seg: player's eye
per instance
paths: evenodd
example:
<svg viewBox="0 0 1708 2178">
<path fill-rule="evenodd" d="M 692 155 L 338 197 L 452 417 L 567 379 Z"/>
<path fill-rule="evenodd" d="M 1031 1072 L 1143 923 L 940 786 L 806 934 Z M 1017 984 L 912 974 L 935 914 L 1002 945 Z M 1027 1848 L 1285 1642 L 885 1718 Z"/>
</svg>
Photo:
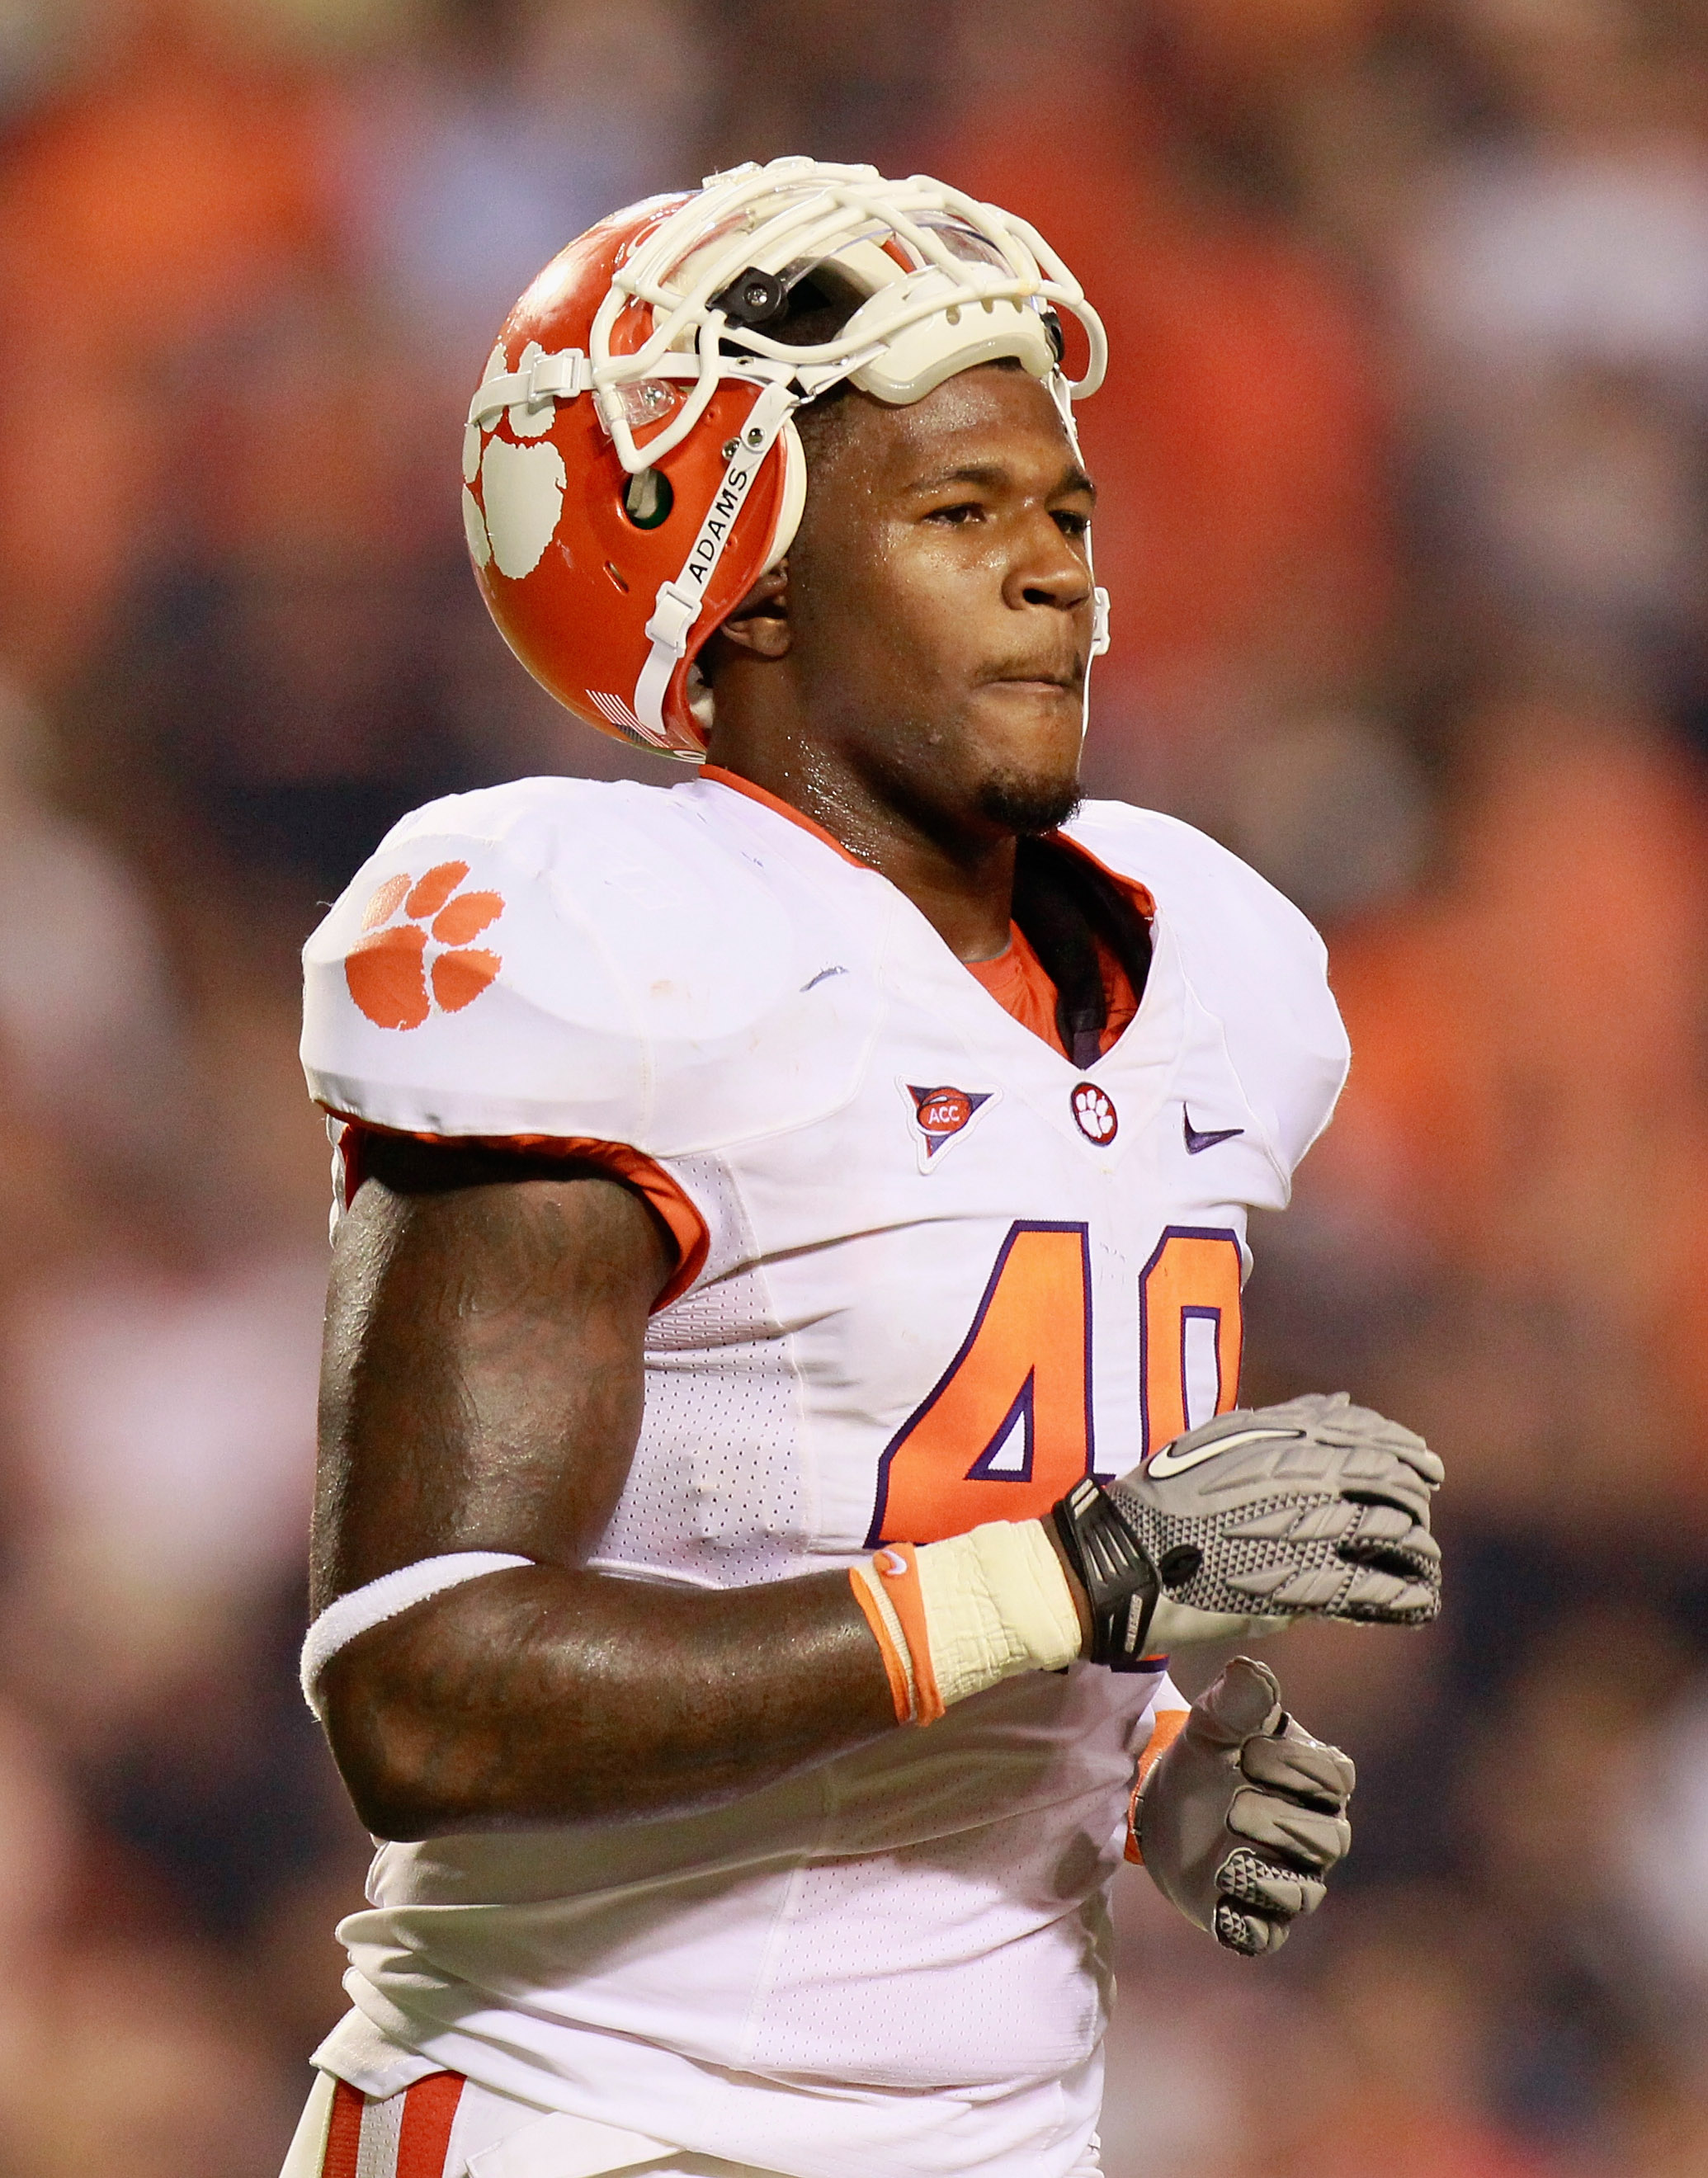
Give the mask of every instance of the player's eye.
<svg viewBox="0 0 1708 2178">
<path fill-rule="evenodd" d="M 1054 517 L 1059 528 L 1065 536 L 1079 540 L 1088 535 L 1092 518 L 1087 513 L 1064 509 L 1055 511 Z"/>
<path fill-rule="evenodd" d="M 928 521 L 959 527 L 982 518 L 986 510 L 980 503 L 974 501 L 958 502 L 942 507 L 930 510 L 924 517 Z"/>
</svg>

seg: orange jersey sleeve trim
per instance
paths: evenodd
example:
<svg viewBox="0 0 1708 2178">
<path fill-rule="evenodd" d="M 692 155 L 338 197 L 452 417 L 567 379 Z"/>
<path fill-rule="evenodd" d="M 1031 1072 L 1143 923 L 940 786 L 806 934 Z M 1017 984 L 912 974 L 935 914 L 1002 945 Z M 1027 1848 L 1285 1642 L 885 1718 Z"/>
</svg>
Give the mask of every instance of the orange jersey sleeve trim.
<svg viewBox="0 0 1708 2178">
<path fill-rule="evenodd" d="M 447 1136 L 390 1128 L 346 1114 L 332 1112 L 347 1130 L 339 1146 L 345 1162 L 344 1202 L 352 1201 L 363 1179 L 359 1137 L 365 1132 L 445 1146 L 485 1149 L 499 1152 L 528 1152 L 595 1166 L 629 1186 L 648 1201 L 670 1233 L 677 1251 L 676 1267 L 652 1305 L 653 1314 L 666 1307 L 690 1288 L 705 1265 L 710 1239 L 703 1215 L 680 1185 L 660 1164 L 630 1145 L 596 1139 L 544 1136 Z"/>
<path fill-rule="evenodd" d="M 861 868 L 871 868 L 869 865 L 849 851 L 834 835 L 797 808 L 751 780 L 717 765 L 707 763 L 701 767 L 700 775 L 758 802 L 799 827 L 829 847 L 844 860 Z"/>
<path fill-rule="evenodd" d="M 443 2178 L 457 2111 L 466 2082 L 462 2075 L 442 2071 L 424 2077 L 394 2099 L 370 2098 L 342 2080 L 337 2081 L 327 2140 L 318 2178 Z"/>
<path fill-rule="evenodd" d="M 341 2079 L 335 2084 L 332 2112 L 319 2178 L 357 2178 L 365 2099 L 360 2091 Z"/>
<path fill-rule="evenodd" d="M 1125 1858 L 1131 1863 L 1143 1865 L 1136 1828 L 1138 1794 L 1158 1760 L 1184 1729 L 1191 1712 L 1183 1709 L 1157 1711 L 1152 1733 L 1140 1757 L 1136 1781 L 1130 1800 Z"/>
</svg>

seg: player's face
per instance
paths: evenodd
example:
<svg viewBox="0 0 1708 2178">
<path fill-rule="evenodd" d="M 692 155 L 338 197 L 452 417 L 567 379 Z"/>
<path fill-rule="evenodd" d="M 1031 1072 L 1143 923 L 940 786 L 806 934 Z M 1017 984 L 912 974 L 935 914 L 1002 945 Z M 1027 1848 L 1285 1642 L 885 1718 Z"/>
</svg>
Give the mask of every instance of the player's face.
<svg viewBox="0 0 1708 2178">
<path fill-rule="evenodd" d="M 790 555 L 790 651 L 809 731 L 892 804 L 957 825 L 1005 831 L 1040 831 L 1064 819 L 1076 797 L 1092 610 L 1087 535 L 1094 495 L 1048 391 L 1025 371 L 984 365 L 953 376 L 918 403 L 894 408 L 855 396 L 814 452 L 802 528 Z"/>
</svg>

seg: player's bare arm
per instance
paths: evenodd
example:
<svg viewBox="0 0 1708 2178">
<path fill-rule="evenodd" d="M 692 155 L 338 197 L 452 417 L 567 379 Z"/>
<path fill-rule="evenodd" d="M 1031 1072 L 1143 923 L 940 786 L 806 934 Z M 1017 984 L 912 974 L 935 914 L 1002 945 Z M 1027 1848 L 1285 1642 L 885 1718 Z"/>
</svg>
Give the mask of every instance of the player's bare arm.
<svg viewBox="0 0 1708 2178">
<path fill-rule="evenodd" d="M 365 1634 L 331 1661 L 322 1695 L 333 1748 L 363 1821 L 389 1838 L 670 1812 L 709 1804 L 895 1727 L 881 1655 L 842 1573 L 724 1592 L 674 1590 L 583 1570 L 627 1479 L 642 1408 L 642 1332 L 669 1266 L 656 1220 L 633 1191 L 598 1175 L 505 1179 L 503 1159 L 397 1143 L 386 1146 L 341 1228 L 333 1271 L 323 1386 L 322 1455 L 314 1551 L 315 1606 L 409 1563 L 453 1551 L 503 1550 L 538 1562 L 455 1587 Z"/>
</svg>

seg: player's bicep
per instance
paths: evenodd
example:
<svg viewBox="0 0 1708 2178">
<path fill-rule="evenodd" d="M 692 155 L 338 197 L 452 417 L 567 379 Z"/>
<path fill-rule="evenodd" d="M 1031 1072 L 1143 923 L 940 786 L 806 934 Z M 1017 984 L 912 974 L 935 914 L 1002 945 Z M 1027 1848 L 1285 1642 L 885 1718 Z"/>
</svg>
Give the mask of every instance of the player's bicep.
<svg viewBox="0 0 1708 2178">
<path fill-rule="evenodd" d="M 574 1565 L 594 1547 L 627 1477 L 642 1414 L 642 1345 L 649 1310 L 672 1267 L 670 1247 L 651 1209 L 630 1189 L 586 1169 L 567 1172 L 492 1155 L 386 1144 L 339 1225 L 331 1281 L 322 1381 L 320 1469 L 313 1557 L 314 1608 L 399 1566 L 441 1553 L 491 1549 Z"/>
</svg>

